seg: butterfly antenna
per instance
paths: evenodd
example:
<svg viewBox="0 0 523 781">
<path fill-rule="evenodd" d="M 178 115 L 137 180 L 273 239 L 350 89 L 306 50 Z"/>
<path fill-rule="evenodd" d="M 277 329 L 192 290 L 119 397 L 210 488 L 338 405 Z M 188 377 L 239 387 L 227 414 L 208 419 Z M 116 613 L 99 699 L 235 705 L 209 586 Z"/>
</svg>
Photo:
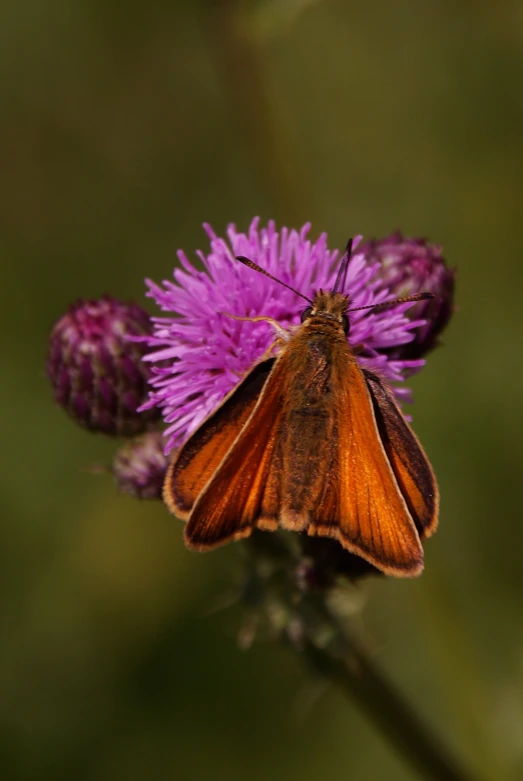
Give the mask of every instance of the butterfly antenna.
<svg viewBox="0 0 523 781">
<path fill-rule="evenodd" d="M 396 299 L 377 304 L 358 307 L 347 310 L 349 312 L 370 309 L 376 311 L 380 311 L 390 306 L 405 303 L 431 299 L 436 296 L 430 292 L 423 292 L 410 296 Z"/>
<path fill-rule="evenodd" d="M 334 287 L 332 292 L 335 293 L 339 291 L 342 292 L 345 287 L 346 280 L 349 262 L 351 257 L 353 240 L 351 237 L 347 243 L 345 252 L 342 258 L 336 279 Z"/>
<path fill-rule="evenodd" d="M 308 303 L 313 304 L 313 301 L 289 285 L 273 276 L 254 262 L 246 257 L 244 256 L 236 256 L 236 260 L 247 266 L 252 269 L 264 275 L 274 281 L 285 287 L 308 302 Z"/>
</svg>

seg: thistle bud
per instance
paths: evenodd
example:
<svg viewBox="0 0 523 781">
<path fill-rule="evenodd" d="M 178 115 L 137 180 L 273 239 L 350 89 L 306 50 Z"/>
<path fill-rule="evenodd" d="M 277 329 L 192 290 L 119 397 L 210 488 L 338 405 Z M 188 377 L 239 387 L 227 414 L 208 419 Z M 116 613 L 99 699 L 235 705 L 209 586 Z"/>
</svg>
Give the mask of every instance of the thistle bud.
<svg viewBox="0 0 523 781">
<path fill-rule="evenodd" d="M 142 499 L 161 499 L 164 479 L 168 464 L 168 460 L 164 453 L 164 442 L 162 434 L 156 431 L 151 431 L 139 437 L 129 440 L 116 453 L 113 461 L 112 470 L 117 486 L 120 492 Z"/>
<path fill-rule="evenodd" d="M 139 414 L 136 410 L 147 400 L 147 382 L 150 372 L 149 367 L 141 361 L 146 348 L 143 344 L 130 341 L 127 337 L 147 335 L 152 331 L 148 314 L 136 304 L 124 304 L 108 296 L 95 301 L 77 301 L 55 324 L 50 335 L 47 363 L 47 373 L 53 387 L 56 402 L 72 416 L 76 422 L 90 430 L 118 436 L 132 436 L 146 430 L 159 415 L 154 409 Z"/>
<path fill-rule="evenodd" d="M 416 329 L 414 341 L 392 349 L 390 357 L 407 360 L 420 358 L 438 344 L 439 336 L 446 326 L 453 312 L 454 282 L 455 270 L 447 267 L 442 255 L 442 245 L 429 244 L 425 239 L 417 239 L 405 237 L 399 231 L 381 240 L 372 240 L 364 244 L 359 248 L 369 262 L 380 263 L 378 274 L 382 281 L 382 286 L 387 288 L 392 298 L 399 298 L 426 291 L 433 293 L 434 298 L 418 302 L 405 313 L 410 320 L 424 319 L 426 324 Z"/>
</svg>

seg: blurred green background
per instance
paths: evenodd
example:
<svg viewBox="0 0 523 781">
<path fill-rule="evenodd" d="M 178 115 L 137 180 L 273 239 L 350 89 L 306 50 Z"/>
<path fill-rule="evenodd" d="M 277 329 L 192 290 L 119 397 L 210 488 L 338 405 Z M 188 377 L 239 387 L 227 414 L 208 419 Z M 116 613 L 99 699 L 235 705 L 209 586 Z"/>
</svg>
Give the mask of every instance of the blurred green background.
<svg viewBox="0 0 523 781">
<path fill-rule="evenodd" d="M 369 582 L 362 626 L 376 658 L 438 732 L 487 780 L 523 778 L 523 569 L 521 404 L 522 400 L 523 6 L 514 0 L 293 1 L 104 3 L 99 0 L 4 0 L 0 8 L 0 234 L 2 266 L 2 428 L 1 511 L 0 774 L 3 779 L 228 779 L 387 779 L 405 781 L 417 778 L 358 711 L 335 691 L 328 689 L 311 710 L 303 706 L 310 683 L 298 660 L 280 647 L 259 644 L 246 654 L 235 647 L 240 608 L 213 614 L 210 609 L 232 579 L 237 558 L 233 545 L 202 556 L 184 550 L 180 525 L 159 505 L 119 497 L 110 479 L 88 473 L 90 465 L 109 462 L 115 444 L 81 431 L 53 404 L 44 369 L 48 330 L 72 299 L 109 293 L 141 301 L 144 275 L 159 280 L 170 277 L 177 247 L 206 249 L 203 220 L 222 232 L 230 220 L 245 230 L 254 214 L 296 227 L 311 219 L 313 236 L 326 229 L 334 247 L 356 233 L 379 237 L 397 228 L 444 244 L 447 262 L 458 267 L 458 313 L 423 373 L 415 381 L 415 426 L 438 473 L 442 495 L 441 531 L 426 546 L 426 573 L 416 582 Z"/>
</svg>

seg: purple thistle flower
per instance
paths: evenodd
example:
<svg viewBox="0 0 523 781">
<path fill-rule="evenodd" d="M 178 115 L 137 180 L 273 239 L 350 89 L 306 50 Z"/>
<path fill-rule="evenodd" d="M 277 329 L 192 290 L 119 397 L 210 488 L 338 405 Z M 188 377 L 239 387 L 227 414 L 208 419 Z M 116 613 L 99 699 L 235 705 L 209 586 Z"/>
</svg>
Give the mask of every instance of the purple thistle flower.
<svg viewBox="0 0 523 781">
<path fill-rule="evenodd" d="M 145 345 L 129 341 L 129 337 L 144 336 L 151 333 L 150 317 L 139 305 L 120 302 L 108 295 L 98 300 L 87 301 L 79 300 L 55 323 L 50 334 L 47 361 L 47 373 L 53 388 L 56 402 L 66 410 L 76 422 L 90 430 L 118 436 L 131 436 L 146 430 L 157 417 L 153 409 L 142 415 L 138 414 L 137 409 L 146 400 L 149 369 L 142 361 Z"/>
<path fill-rule="evenodd" d="M 161 286 L 147 279 L 149 294 L 167 315 L 153 318 L 154 335 L 141 338 L 152 350 L 144 359 L 152 364 L 150 397 L 143 410 L 160 407 L 167 425 L 167 452 L 181 444 L 216 407 L 274 341 L 274 330 L 268 323 L 239 322 L 227 317 L 226 313 L 250 317 L 261 315 L 272 317 L 286 327 L 299 324 L 304 301 L 289 290 L 235 261 L 235 255 L 247 256 L 269 272 L 311 298 L 318 288 L 331 289 L 335 280 L 339 251 L 328 249 L 326 233 L 313 242 L 308 239 L 309 223 L 299 231 L 283 228 L 278 232 L 273 221 L 261 229 L 257 218 L 252 221 L 248 233 L 238 232 L 233 224 L 228 227 L 227 240 L 217 236 L 209 225 L 203 225 L 210 239 L 210 251 L 196 253 L 205 270 L 197 270 L 182 251 L 177 252 L 181 267 L 174 270 L 174 281 L 166 280 Z M 351 314 L 350 342 L 364 347 L 358 358 L 359 363 L 392 383 L 401 382 L 424 366 L 424 360 L 394 360 L 386 354 L 389 349 L 413 341 L 416 329 L 425 321 L 411 319 L 405 314 L 412 304 L 401 304 L 378 312 L 360 311 Z M 350 294 L 352 307 L 382 303 L 391 298 L 378 273 L 381 264 L 369 262 L 356 248 L 349 265 L 344 293 Z M 400 401 L 410 401 L 410 392 L 404 388 L 394 388 Z"/>
<path fill-rule="evenodd" d="M 434 298 L 416 303 L 408 312 L 407 317 L 414 319 L 424 319 L 424 324 L 416 331 L 414 340 L 388 350 L 388 354 L 397 358 L 419 358 L 439 344 L 439 336 L 448 323 L 453 312 L 453 307 L 455 279 L 455 270 L 447 267 L 442 255 L 442 245 L 431 244 L 424 239 L 406 237 L 399 231 L 379 240 L 372 240 L 360 246 L 360 250 L 370 263 L 380 263 L 378 275 L 383 285 L 392 297 L 401 297 L 428 290 L 434 294 Z"/>
</svg>

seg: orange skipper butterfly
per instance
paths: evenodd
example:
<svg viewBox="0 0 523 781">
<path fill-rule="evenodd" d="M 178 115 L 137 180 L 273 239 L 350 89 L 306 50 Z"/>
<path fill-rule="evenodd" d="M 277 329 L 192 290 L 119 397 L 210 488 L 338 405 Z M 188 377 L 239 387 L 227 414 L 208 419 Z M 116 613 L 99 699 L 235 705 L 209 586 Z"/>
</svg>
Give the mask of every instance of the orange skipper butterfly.
<svg viewBox="0 0 523 781">
<path fill-rule="evenodd" d="M 337 540 L 347 551 L 356 554 L 386 574 L 401 577 L 416 577 L 423 569 L 422 540 L 437 530 L 439 495 L 434 473 L 419 441 L 402 414 L 392 392 L 383 379 L 361 367 L 357 360 L 358 346 L 350 345 L 350 299 L 339 290 L 343 290 L 353 242 L 349 242 L 332 291 L 318 291 L 312 300 L 290 288 L 308 302 L 299 325 L 287 331 L 270 318 L 235 318 L 273 323 L 278 334 L 273 345 L 182 446 L 169 466 L 164 485 L 164 499 L 170 511 L 186 521 L 185 542 L 190 549 L 202 551 L 249 536 L 255 528 L 270 532 L 279 528 Z M 434 297 L 429 293 L 422 293 L 369 307 L 375 311 L 390 305 Z M 237 260 L 287 287 L 247 258 Z"/>
</svg>

